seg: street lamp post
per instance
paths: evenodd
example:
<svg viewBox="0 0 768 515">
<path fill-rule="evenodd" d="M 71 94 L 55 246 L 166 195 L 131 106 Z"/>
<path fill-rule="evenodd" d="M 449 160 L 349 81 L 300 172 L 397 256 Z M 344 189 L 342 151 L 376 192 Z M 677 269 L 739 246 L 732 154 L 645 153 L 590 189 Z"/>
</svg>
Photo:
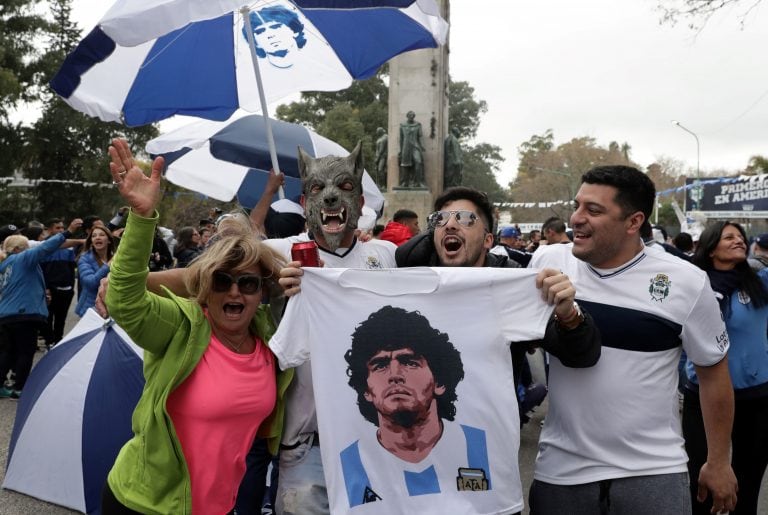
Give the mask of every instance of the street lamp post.
<svg viewBox="0 0 768 515">
<path fill-rule="evenodd" d="M 700 177 L 700 142 L 699 138 L 696 133 L 684 126 L 677 120 L 672 120 L 671 123 L 676 126 L 692 135 L 695 138 L 697 151 L 697 166 L 696 170 L 697 178 L 698 180 Z"/>
<path fill-rule="evenodd" d="M 678 120 L 672 120 L 671 123 L 690 134 L 695 138 L 697 151 L 697 157 L 696 180 L 693 188 L 691 197 L 695 202 L 695 208 L 698 208 L 698 204 L 701 199 L 701 195 L 702 193 L 700 183 L 700 141 L 698 135 L 691 130 L 684 126 Z"/>
</svg>

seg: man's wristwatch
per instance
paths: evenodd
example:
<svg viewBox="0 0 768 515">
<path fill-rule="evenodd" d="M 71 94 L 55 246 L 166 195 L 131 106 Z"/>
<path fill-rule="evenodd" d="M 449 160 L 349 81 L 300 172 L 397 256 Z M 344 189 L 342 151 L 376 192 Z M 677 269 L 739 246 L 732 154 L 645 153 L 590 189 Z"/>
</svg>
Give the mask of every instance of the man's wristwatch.
<svg viewBox="0 0 768 515">
<path fill-rule="evenodd" d="M 584 323 L 585 317 L 579 305 L 575 302 L 573 302 L 572 309 L 570 313 L 565 317 L 559 317 L 556 313 L 554 318 L 560 328 L 567 330 L 572 330 Z"/>
</svg>

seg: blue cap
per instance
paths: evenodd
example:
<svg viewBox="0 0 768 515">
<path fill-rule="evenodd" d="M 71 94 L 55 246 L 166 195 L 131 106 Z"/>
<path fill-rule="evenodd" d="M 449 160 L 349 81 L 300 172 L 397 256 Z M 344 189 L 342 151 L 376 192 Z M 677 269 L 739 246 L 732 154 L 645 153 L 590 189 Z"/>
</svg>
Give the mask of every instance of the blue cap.
<svg viewBox="0 0 768 515">
<path fill-rule="evenodd" d="M 510 238 L 508 237 L 520 238 L 521 234 L 519 230 L 513 226 L 509 226 L 504 228 L 500 231 L 500 237 L 503 238 Z"/>
<path fill-rule="evenodd" d="M 755 237 L 754 241 L 757 245 L 766 250 L 768 250 L 768 233 L 764 233 Z"/>
</svg>

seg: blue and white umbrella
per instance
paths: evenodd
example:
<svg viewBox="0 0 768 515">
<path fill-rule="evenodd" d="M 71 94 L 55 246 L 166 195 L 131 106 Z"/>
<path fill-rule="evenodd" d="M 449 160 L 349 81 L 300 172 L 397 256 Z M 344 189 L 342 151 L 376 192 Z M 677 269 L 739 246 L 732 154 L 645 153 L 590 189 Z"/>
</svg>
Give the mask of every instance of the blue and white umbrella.
<svg viewBox="0 0 768 515">
<path fill-rule="evenodd" d="M 257 203 L 265 187 L 271 165 L 270 155 L 262 115 L 244 115 L 240 111 L 232 120 L 225 122 L 198 121 L 151 140 L 145 149 L 152 155 L 163 155 L 167 161 L 166 178 L 175 184 L 223 201 L 230 201 L 236 196 L 241 205 L 251 208 Z M 298 146 L 302 147 L 312 157 L 321 157 L 329 155 L 346 156 L 349 152 L 338 144 L 300 125 L 277 120 L 272 120 L 272 129 L 275 136 L 277 158 L 281 170 L 285 175 L 285 193 L 287 198 L 294 199 L 302 193 L 298 167 Z M 380 213 L 384 205 L 384 198 L 369 174 L 365 172 L 363 178 L 363 191 L 366 205 Z"/>
<path fill-rule="evenodd" d="M 18 406 L 8 454 L 8 462 L 3 487 L 86 513 L 98 513 L 103 485 L 121 447 L 132 435 L 131 416 L 141 394 L 144 383 L 142 357 L 144 352 L 132 342 L 125 332 L 110 320 L 103 320 L 94 310 L 89 310 L 66 337 L 38 362 L 27 381 Z"/>
<path fill-rule="evenodd" d="M 370 78 L 382 64 L 398 54 L 416 49 L 436 47 L 445 41 L 449 24 L 441 18 L 435 0 L 265 0 L 249 2 L 242 0 L 118 0 L 65 61 L 51 83 L 52 88 L 77 110 L 107 121 L 119 121 L 131 126 L 144 125 L 178 114 L 225 121 L 239 108 L 253 112 L 266 110 L 257 96 L 260 90 L 270 103 L 300 91 L 333 91 L 347 88 L 354 79 Z M 257 75 L 262 79 L 263 88 L 257 87 Z"/>
</svg>

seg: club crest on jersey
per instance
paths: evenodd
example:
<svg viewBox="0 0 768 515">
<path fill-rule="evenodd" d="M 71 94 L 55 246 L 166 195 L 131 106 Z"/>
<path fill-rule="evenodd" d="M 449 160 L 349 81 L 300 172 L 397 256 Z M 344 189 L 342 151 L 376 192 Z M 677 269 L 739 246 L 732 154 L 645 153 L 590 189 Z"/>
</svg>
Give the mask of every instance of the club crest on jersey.
<svg viewBox="0 0 768 515">
<path fill-rule="evenodd" d="M 737 295 L 738 301 L 742 304 L 746 305 L 750 303 L 751 299 L 747 293 L 743 291 L 739 290 Z"/>
<path fill-rule="evenodd" d="M 653 300 L 661 302 L 669 295 L 669 291 L 671 284 L 669 277 L 666 274 L 660 273 L 650 280 L 649 292 Z"/>
<path fill-rule="evenodd" d="M 366 261 L 367 265 L 367 269 L 382 269 L 384 268 L 379 260 L 376 256 L 368 256 Z"/>
</svg>

